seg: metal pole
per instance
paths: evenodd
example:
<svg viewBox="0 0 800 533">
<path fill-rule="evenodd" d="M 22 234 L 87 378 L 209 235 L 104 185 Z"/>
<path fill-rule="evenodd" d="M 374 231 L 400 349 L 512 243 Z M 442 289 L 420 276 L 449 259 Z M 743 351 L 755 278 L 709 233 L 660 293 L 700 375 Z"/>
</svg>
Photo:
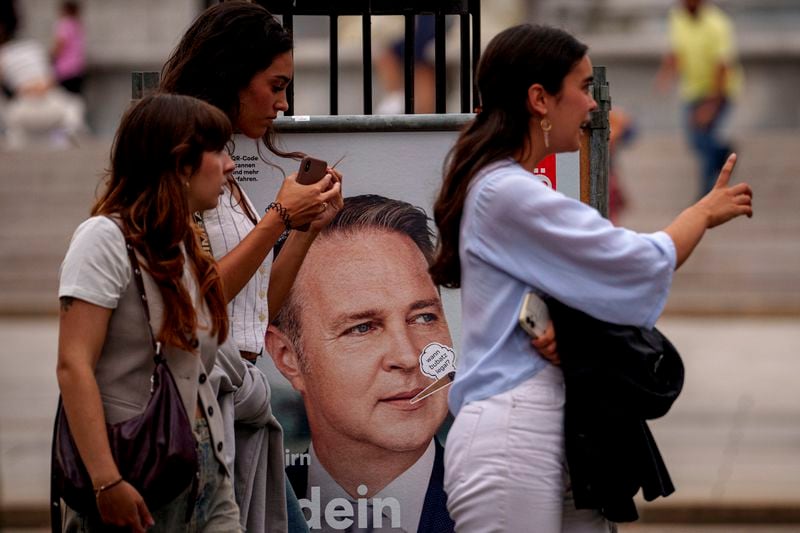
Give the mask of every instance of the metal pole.
<svg viewBox="0 0 800 533">
<path fill-rule="evenodd" d="M 471 72 L 470 57 L 470 42 L 469 13 L 462 13 L 460 16 L 460 34 L 461 40 L 460 49 L 461 53 L 460 70 L 461 113 L 468 113 L 471 111 L 470 106 Z"/>
<path fill-rule="evenodd" d="M 473 110 L 477 109 L 480 105 L 479 93 L 476 82 L 477 65 L 478 65 L 481 49 L 480 0 L 469 0 L 469 9 L 472 15 L 472 68 L 473 90 Z"/>
<path fill-rule="evenodd" d="M 373 113 L 372 106 L 372 58 L 371 35 L 371 16 L 367 13 L 362 16 L 362 38 L 363 60 L 363 89 L 364 115 L 370 115 Z"/>
<path fill-rule="evenodd" d="M 154 93 L 158 90 L 160 79 L 160 72 L 154 71 L 140 72 L 142 71 L 135 71 L 131 73 L 132 91 L 131 96 L 133 100 L 141 99 Z"/>
<path fill-rule="evenodd" d="M 435 16 L 435 29 L 434 33 L 435 39 L 435 113 L 446 113 L 446 78 L 445 35 L 445 15 L 438 12 Z"/>
<path fill-rule="evenodd" d="M 414 114 L 414 83 L 415 43 L 415 14 L 405 14 L 405 28 L 404 59 L 405 73 L 404 77 L 405 93 L 405 114 Z"/>
<path fill-rule="evenodd" d="M 293 82 L 288 85 L 287 90 L 287 100 L 288 108 L 284 115 L 286 116 L 290 116 L 294 115 L 294 87 Z M 286 30 L 291 34 L 293 34 L 293 17 L 291 13 L 285 13 L 282 17 L 283 25 Z"/>
<path fill-rule="evenodd" d="M 590 173 L 589 192 L 589 204 L 597 209 L 603 216 L 608 217 L 608 183 L 610 170 L 609 147 L 610 132 L 609 121 L 609 114 L 611 107 L 611 101 L 609 87 L 606 78 L 606 66 L 596 66 L 593 70 L 594 79 L 593 86 L 594 92 L 593 96 L 599 106 L 592 115 L 589 127 L 589 169 Z"/>
<path fill-rule="evenodd" d="M 338 115 L 338 15 L 332 14 L 330 17 L 330 115 Z"/>
</svg>

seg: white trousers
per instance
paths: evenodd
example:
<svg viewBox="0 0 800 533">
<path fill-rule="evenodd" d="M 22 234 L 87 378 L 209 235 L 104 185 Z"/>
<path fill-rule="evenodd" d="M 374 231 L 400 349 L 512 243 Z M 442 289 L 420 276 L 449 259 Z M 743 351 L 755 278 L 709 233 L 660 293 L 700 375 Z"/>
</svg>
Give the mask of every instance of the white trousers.
<svg viewBox="0 0 800 533">
<path fill-rule="evenodd" d="M 460 410 L 448 435 L 445 450 L 445 472 L 444 487 L 448 497 L 448 509 L 459 533 L 561 533 L 607 533 L 615 531 L 615 526 L 593 510 L 576 510 L 571 495 L 565 463 L 563 418 L 565 397 L 562 372 L 559 368 L 549 365 L 533 377 L 511 390 L 484 400 L 469 403 Z"/>
</svg>

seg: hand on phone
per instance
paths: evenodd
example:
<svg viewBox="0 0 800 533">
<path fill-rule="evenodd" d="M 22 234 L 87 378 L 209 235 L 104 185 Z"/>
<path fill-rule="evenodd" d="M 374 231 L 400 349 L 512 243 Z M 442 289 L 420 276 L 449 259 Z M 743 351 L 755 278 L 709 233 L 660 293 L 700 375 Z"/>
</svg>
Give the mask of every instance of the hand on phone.
<svg viewBox="0 0 800 533">
<path fill-rule="evenodd" d="M 554 328 L 549 316 L 549 312 L 545 303 L 540 297 L 533 292 L 529 292 L 525 297 L 518 318 L 520 327 L 532 338 L 531 343 L 538 353 L 552 364 L 559 365 L 560 359 L 557 350 Z"/>
<path fill-rule="evenodd" d="M 547 306 L 541 298 L 534 292 L 529 292 L 525 297 L 518 318 L 520 327 L 534 339 L 540 337 L 544 332 L 549 320 L 549 314 Z"/>
<path fill-rule="evenodd" d="M 327 173 L 327 162 L 306 155 L 301 161 L 296 180 L 298 184 L 309 185 L 316 183 L 324 177 Z M 310 223 L 306 223 L 294 228 L 298 231 L 308 231 L 310 227 Z"/>
<path fill-rule="evenodd" d="M 293 173 L 285 178 L 275 199 L 285 210 L 292 228 L 303 230 L 311 225 L 318 225 L 317 219 L 329 213 L 334 206 L 337 212 L 341 205 L 341 184 L 338 177 L 327 171 L 320 180 L 309 185 L 298 184 L 298 173 Z"/>
<path fill-rule="evenodd" d="M 560 357 L 557 350 L 557 346 L 553 322 L 549 320 L 543 333 L 538 338 L 532 339 L 531 343 L 533 346 L 542 357 L 554 365 L 561 365 Z"/>
<path fill-rule="evenodd" d="M 308 156 L 306 156 L 301 160 L 296 182 L 305 185 L 309 185 L 317 182 L 327 174 L 328 165 L 325 161 Z"/>
</svg>

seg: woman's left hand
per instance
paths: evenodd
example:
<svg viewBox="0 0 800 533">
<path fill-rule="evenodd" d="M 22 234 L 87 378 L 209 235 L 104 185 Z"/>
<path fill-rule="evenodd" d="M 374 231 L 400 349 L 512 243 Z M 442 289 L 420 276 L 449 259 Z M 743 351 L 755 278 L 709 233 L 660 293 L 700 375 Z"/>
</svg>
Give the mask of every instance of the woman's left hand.
<svg viewBox="0 0 800 533">
<path fill-rule="evenodd" d="M 327 203 L 325 210 L 310 223 L 310 231 L 317 233 L 329 224 L 343 206 L 343 194 L 340 187 L 340 193 Z M 327 172 L 333 176 L 332 185 L 337 182 L 342 184 L 342 174 L 334 168 L 328 167 Z"/>
<path fill-rule="evenodd" d="M 531 343 L 541 356 L 554 365 L 560 365 L 560 358 L 557 349 L 555 333 L 552 320 L 549 321 L 543 334 L 535 339 L 532 339 Z"/>
</svg>

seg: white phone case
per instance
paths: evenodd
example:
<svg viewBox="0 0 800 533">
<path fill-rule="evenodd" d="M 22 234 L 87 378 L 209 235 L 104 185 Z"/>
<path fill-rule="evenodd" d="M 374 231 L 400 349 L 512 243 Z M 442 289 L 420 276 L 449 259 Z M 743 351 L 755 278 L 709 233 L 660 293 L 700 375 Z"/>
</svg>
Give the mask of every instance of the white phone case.
<svg viewBox="0 0 800 533">
<path fill-rule="evenodd" d="M 525 297 L 519 316 L 519 323 L 521 328 L 533 338 L 537 338 L 543 334 L 549 321 L 549 313 L 546 305 L 542 299 L 533 292 L 529 292 Z"/>
</svg>

